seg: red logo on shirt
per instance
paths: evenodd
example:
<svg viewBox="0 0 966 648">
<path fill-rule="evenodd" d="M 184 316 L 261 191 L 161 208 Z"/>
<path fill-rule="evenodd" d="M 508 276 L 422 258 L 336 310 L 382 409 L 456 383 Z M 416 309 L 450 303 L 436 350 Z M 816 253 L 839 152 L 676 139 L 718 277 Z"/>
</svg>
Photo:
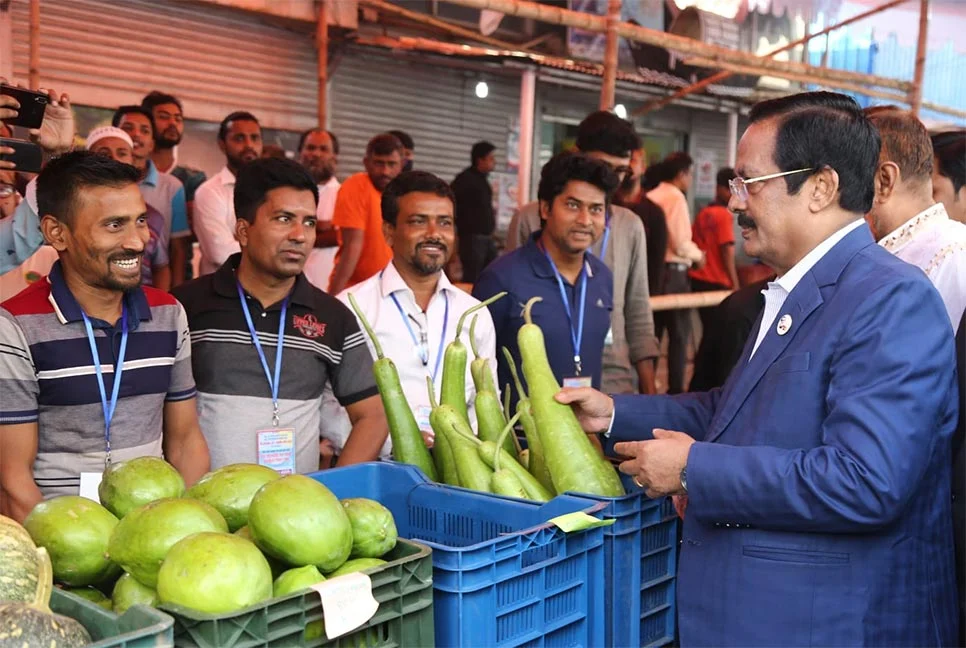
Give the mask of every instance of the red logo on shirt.
<svg viewBox="0 0 966 648">
<path fill-rule="evenodd" d="M 301 332 L 305 337 L 316 338 L 324 335 L 326 328 L 326 323 L 319 322 L 313 314 L 308 314 L 304 316 L 293 315 L 293 326 Z"/>
</svg>

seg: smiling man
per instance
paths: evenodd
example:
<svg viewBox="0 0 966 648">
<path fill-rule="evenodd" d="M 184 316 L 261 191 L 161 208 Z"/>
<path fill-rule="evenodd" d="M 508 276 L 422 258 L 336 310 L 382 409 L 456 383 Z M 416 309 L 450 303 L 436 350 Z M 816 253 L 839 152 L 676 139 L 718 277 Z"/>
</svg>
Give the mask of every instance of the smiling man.
<svg viewBox="0 0 966 648">
<path fill-rule="evenodd" d="M 185 193 L 181 181 L 174 176 L 160 173 L 150 158 L 155 146 L 155 132 L 150 113 L 139 106 L 124 106 L 115 111 L 112 124 L 128 134 L 133 144 L 131 163 L 138 169 L 140 176 L 139 186 L 146 203 L 160 212 L 165 222 L 163 240 L 171 268 L 183 268 L 186 257 L 186 249 L 185 242 L 191 233 L 188 223 Z M 171 283 L 169 279 L 164 286 Z"/>
<path fill-rule="evenodd" d="M 352 293 L 376 334 L 384 351 L 397 368 L 405 395 L 420 427 L 426 436 L 432 436 L 429 420 L 429 400 L 426 377 L 432 378 L 437 392 L 441 389 L 442 356 L 447 345 L 454 340 L 458 319 L 479 301 L 452 285 L 442 270 L 455 250 L 454 195 L 447 183 L 426 171 L 403 172 L 383 190 L 381 202 L 384 236 L 393 253 L 393 258 L 380 272 L 369 279 L 339 294 L 339 299 L 348 304 L 348 295 Z M 475 345 L 490 361 L 495 373 L 495 337 L 492 320 L 485 309 L 480 312 L 475 331 Z M 326 415 L 323 427 L 324 436 L 339 450 L 343 441 L 343 428 L 333 416 Z M 472 412 L 476 393 L 467 363 L 465 390 L 468 409 Z M 387 441 L 382 453 L 388 456 L 392 445 Z M 374 357 L 374 345 L 367 339 Z M 469 333 L 464 329 L 464 342 Z"/>
<path fill-rule="evenodd" d="M 4 514 L 21 521 L 43 497 L 78 493 L 85 475 L 100 474 L 107 464 L 143 456 L 166 456 L 190 485 L 209 469 L 208 450 L 198 425 L 187 322 L 183 308 L 167 293 L 140 286 L 142 256 L 149 236 L 136 168 L 95 153 L 80 150 L 51 160 L 37 180 L 37 197 L 43 234 L 60 257 L 48 277 L 0 305 L 0 480 Z"/>
<path fill-rule="evenodd" d="M 319 469 L 319 435 L 322 392 L 330 383 L 339 403 L 345 407 L 353 427 L 340 459 L 343 465 L 376 459 L 389 431 L 372 373 L 372 361 L 354 316 L 342 303 L 313 286 L 301 272 L 315 240 L 318 187 L 307 171 L 295 161 L 264 157 L 241 167 L 233 197 L 237 221 L 235 233 L 242 252 L 231 256 L 216 272 L 187 283 L 173 291 L 188 313 L 202 428 L 211 448 L 212 464 L 215 468 L 234 463 L 259 463 L 283 472 L 308 473 Z"/>
<path fill-rule="evenodd" d="M 519 367 L 521 361 L 516 335 L 523 322 L 523 304 L 536 295 L 544 299 L 532 308 L 533 320 L 543 331 L 550 363 L 557 380 L 562 384 L 600 387 L 604 346 L 610 324 L 613 305 L 613 275 L 606 265 L 590 251 L 604 231 L 606 214 L 611 198 L 619 183 L 618 177 L 607 163 L 582 154 L 564 153 L 553 157 L 542 169 L 538 192 L 542 228 L 532 234 L 525 245 L 499 258 L 485 269 L 473 290 L 473 297 L 484 300 L 502 291 L 509 294 L 489 306 L 496 332 L 498 346 L 507 346 Z M 510 369 L 501 356 L 499 366 L 499 385 L 510 383 Z"/>
<path fill-rule="evenodd" d="M 747 252 L 773 267 L 779 277 L 766 288 L 764 310 L 725 386 L 703 393 L 669 396 L 606 396 L 591 389 L 562 390 L 556 400 L 572 404 L 585 430 L 604 433 L 627 460 L 619 466 L 652 496 L 688 494 L 677 583 L 681 645 L 771 646 L 804 645 L 839 646 L 956 645 L 956 592 L 950 488 L 950 442 L 958 417 L 954 339 L 943 302 L 923 272 L 876 245 L 862 218 L 873 205 L 881 139 L 854 99 L 838 94 L 814 91 L 755 104 L 738 147 L 730 208 L 739 212 Z"/>
</svg>

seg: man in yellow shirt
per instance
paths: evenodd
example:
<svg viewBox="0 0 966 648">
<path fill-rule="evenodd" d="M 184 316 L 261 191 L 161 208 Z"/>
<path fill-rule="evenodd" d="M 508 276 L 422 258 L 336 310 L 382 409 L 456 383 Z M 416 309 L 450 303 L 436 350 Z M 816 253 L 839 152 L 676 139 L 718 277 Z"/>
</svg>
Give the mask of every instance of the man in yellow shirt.
<svg viewBox="0 0 966 648">
<path fill-rule="evenodd" d="M 382 190 L 402 171 L 403 145 L 397 137 L 389 133 L 383 133 L 369 140 L 363 162 L 366 170 L 349 177 L 340 187 L 335 206 L 332 223 L 341 230 L 341 244 L 336 257 L 336 264 L 329 282 L 328 294 L 337 294 L 344 289 L 367 279 L 383 269 L 392 257 L 392 251 L 386 242 L 382 231 L 383 223 L 381 209 Z"/>
</svg>

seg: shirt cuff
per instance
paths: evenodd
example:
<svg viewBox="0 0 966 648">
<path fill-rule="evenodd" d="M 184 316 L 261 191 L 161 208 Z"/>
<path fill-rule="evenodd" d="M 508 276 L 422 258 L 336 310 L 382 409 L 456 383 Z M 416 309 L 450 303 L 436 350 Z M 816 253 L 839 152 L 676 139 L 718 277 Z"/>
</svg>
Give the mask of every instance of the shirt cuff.
<svg viewBox="0 0 966 648">
<path fill-rule="evenodd" d="M 614 422 L 616 414 L 616 403 L 610 419 L 607 429 L 603 434 L 603 436 L 608 439 L 610 438 L 611 432 Z"/>
</svg>

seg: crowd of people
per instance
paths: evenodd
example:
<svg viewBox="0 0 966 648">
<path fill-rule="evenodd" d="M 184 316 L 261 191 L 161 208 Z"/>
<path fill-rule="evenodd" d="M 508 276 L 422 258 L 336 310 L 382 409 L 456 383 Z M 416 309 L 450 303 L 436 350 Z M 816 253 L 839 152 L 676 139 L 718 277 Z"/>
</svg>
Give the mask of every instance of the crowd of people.
<svg viewBox="0 0 966 648">
<path fill-rule="evenodd" d="M 215 136 L 226 165 L 211 178 L 179 161 L 176 148 L 184 136 L 184 107 L 175 95 L 153 91 L 86 135 L 85 150 L 72 150 L 74 127 L 69 97 L 51 92 L 43 128 L 31 134 L 48 158 L 40 174 L 31 179 L 0 159 L 0 164 L 0 506 L 0 511 L 21 521 L 43 497 L 76 492 L 111 462 L 143 455 L 165 456 L 191 484 L 209 469 L 243 461 L 299 473 L 387 457 L 393 449 L 371 367 L 376 350 L 348 305 L 351 295 L 399 371 L 402 387 L 428 445 L 433 445 L 426 377 L 440 390 L 442 357 L 464 312 L 500 291 L 508 294 L 481 311 L 468 336 L 501 387 L 511 382 L 503 347 L 519 365 L 518 333 L 526 301 L 541 296 L 531 315 L 544 334 L 551 367 L 582 424 L 650 496 L 672 496 L 684 521 L 678 585 L 681 643 L 798 644 L 956 644 L 960 622 L 954 547 L 964 536 L 963 379 L 966 288 L 966 134 L 962 130 L 931 136 L 915 115 L 892 106 L 863 111 L 848 96 L 808 92 L 755 105 L 733 168 L 720 169 L 714 201 L 691 218 L 688 199 L 694 161 L 681 151 L 648 168 L 633 124 L 605 110 L 589 114 L 579 126 L 574 150 L 557 153 L 542 169 L 535 200 L 516 211 L 504 240 L 497 237 L 489 175 L 496 167 L 495 145 L 481 140 L 469 152 L 469 166 L 450 182 L 418 168 L 414 140 L 403 130 L 374 134 L 365 149 L 364 170 L 338 181 L 338 134 L 319 127 L 302 133 L 294 159 L 266 150 L 257 116 L 240 110 L 224 117 Z M 686 371 L 692 319 L 689 309 L 651 312 L 651 295 L 732 290 L 721 306 L 699 310 L 702 335 L 690 386 Z M 742 277 L 735 262 L 735 214 L 746 253 L 758 260 L 758 276 Z M 658 395 L 656 369 L 664 330 L 668 339 L 667 395 Z M 17 115 L 16 101 L 1 98 L 0 121 Z M 467 370 L 465 394 L 472 419 L 475 386 Z"/>
</svg>

